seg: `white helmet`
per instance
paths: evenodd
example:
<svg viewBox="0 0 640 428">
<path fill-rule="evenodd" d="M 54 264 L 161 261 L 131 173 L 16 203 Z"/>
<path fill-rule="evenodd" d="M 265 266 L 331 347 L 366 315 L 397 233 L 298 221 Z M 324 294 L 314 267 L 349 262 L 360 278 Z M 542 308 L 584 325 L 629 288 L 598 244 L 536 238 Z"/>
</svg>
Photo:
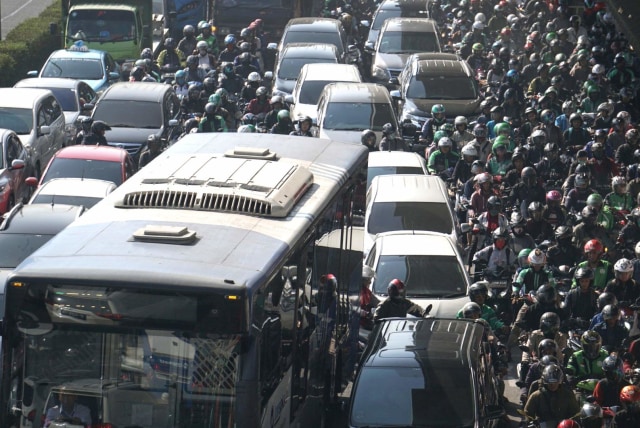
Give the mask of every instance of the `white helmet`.
<svg viewBox="0 0 640 428">
<path fill-rule="evenodd" d="M 475 181 L 479 184 L 483 184 L 484 183 L 489 182 L 492 180 L 492 176 L 489 173 L 485 172 L 486 173 L 481 173 L 476 175 L 475 177 Z"/>
<path fill-rule="evenodd" d="M 454 120 L 454 125 L 456 126 L 462 124 L 463 124 L 467 125 L 468 123 L 467 118 L 464 116 L 456 116 Z"/>
<path fill-rule="evenodd" d="M 512 25 L 514 21 L 518 19 L 516 15 L 514 14 L 508 14 L 506 18 L 509 25 Z"/>
<path fill-rule="evenodd" d="M 610 107 L 609 103 L 605 102 L 602 103 L 597 106 L 597 111 L 605 110 L 607 113 L 608 115 L 610 112 Z"/>
<path fill-rule="evenodd" d="M 453 143 L 451 139 L 447 137 L 442 137 L 438 142 L 438 147 L 452 147 L 453 145 Z"/>
<path fill-rule="evenodd" d="M 579 35 L 577 40 L 577 44 L 588 46 L 590 45 L 590 41 L 587 36 L 583 35 Z"/>
<path fill-rule="evenodd" d="M 592 74 L 600 75 L 605 73 L 605 67 L 601 64 L 595 64 L 592 68 L 591 73 L 592 71 Z"/>
<path fill-rule="evenodd" d="M 479 21 L 475 21 L 472 26 L 472 27 L 475 31 L 476 29 L 480 30 L 484 30 L 485 26 L 485 25 L 483 22 Z"/>
<path fill-rule="evenodd" d="M 461 149 L 461 153 L 464 157 L 465 156 L 477 157 L 478 155 L 477 149 L 476 149 L 475 145 L 471 144 L 467 144 Z"/>
<path fill-rule="evenodd" d="M 636 254 L 637 258 L 638 257 L 640 256 L 640 240 L 636 245 L 634 250 Z"/>
<path fill-rule="evenodd" d="M 529 263 L 532 265 L 544 265 L 546 262 L 546 258 L 545 253 L 541 250 L 537 248 L 536 249 L 530 252 L 528 258 Z"/>
<path fill-rule="evenodd" d="M 371 279 L 375 278 L 375 272 L 371 267 L 367 265 L 363 265 L 362 272 L 362 278 L 365 279 Z"/>
<path fill-rule="evenodd" d="M 486 18 L 484 14 L 482 13 L 477 13 L 474 18 L 474 22 L 480 22 L 484 23 L 486 22 Z"/>
<path fill-rule="evenodd" d="M 199 49 L 208 49 L 208 45 L 206 41 L 202 40 L 202 41 L 197 42 L 196 48 Z"/>
<path fill-rule="evenodd" d="M 625 177 L 621 176 L 614 176 L 612 179 L 612 186 L 625 185 L 627 184 L 626 181 Z"/>
<path fill-rule="evenodd" d="M 617 272 L 626 273 L 633 272 L 634 268 L 632 262 L 629 260 L 625 258 L 621 258 L 616 262 L 614 266 L 614 270 Z"/>
</svg>

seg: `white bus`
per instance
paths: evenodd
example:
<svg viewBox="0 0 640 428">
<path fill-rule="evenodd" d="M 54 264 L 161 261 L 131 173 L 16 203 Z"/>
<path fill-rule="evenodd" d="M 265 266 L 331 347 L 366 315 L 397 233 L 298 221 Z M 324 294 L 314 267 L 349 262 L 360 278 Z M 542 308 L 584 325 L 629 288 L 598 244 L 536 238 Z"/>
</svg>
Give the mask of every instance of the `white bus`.
<svg viewBox="0 0 640 428">
<path fill-rule="evenodd" d="M 365 147 L 320 139 L 271 135 L 210 133 L 191 134 L 180 140 L 20 265 L 6 281 L 2 339 L 1 427 L 39 427 L 51 424 L 60 392 L 76 395 L 76 404 L 87 407 L 92 419 L 79 425 L 104 428 L 261 427 L 317 426 L 323 423 L 324 410 L 344 387 L 354 362 L 354 341 L 357 337 L 357 302 L 362 258 L 360 234 L 354 240 L 352 214 L 363 210 L 367 155 Z"/>
</svg>

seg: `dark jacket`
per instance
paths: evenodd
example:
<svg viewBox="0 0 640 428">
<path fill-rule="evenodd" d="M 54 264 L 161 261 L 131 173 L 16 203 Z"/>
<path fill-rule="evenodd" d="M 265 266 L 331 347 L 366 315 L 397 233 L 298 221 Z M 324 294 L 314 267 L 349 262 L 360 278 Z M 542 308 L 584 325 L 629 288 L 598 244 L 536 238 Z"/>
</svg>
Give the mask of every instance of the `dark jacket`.
<svg viewBox="0 0 640 428">
<path fill-rule="evenodd" d="M 415 315 L 422 315 L 423 311 L 420 307 L 408 299 L 401 297 L 390 297 L 379 304 L 376 310 L 374 318 L 376 320 L 394 317 L 406 317 L 408 313 Z"/>
</svg>

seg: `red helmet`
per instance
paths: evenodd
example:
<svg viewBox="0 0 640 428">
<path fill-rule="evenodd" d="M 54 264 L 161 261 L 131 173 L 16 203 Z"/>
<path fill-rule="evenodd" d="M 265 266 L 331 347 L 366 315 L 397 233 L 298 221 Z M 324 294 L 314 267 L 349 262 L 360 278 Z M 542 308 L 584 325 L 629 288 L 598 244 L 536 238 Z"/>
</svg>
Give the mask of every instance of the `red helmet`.
<svg viewBox="0 0 640 428">
<path fill-rule="evenodd" d="M 580 428 L 580 425 L 575 421 L 570 419 L 566 419 L 562 421 L 557 425 L 557 428 Z"/>
<path fill-rule="evenodd" d="M 593 251 L 596 251 L 597 253 L 601 253 L 605 250 L 602 244 L 599 240 L 595 239 L 590 239 L 584 246 L 584 251 L 585 253 Z"/>
<path fill-rule="evenodd" d="M 500 31 L 500 35 L 503 36 L 511 36 L 511 29 L 509 27 L 505 27 Z"/>
<path fill-rule="evenodd" d="M 634 403 L 640 401 L 640 387 L 633 385 L 628 385 L 623 388 L 620 393 L 619 398 L 621 402 L 627 404 Z"/>
<path fill-rule="evenodd" d="M 546 193 L 546 200 L 549 201 L 561 201 L 562 197 L 561 193 L 557 190 L 552 190 Z"/>
<path fill-rule="evenodd" d="M 404 283 L 400 280 L 396 278 L 397 279 L 392 279 L 388 285 L 387 290 L 389 296 L 392 297 L 396 297 L 402 294 L 402 293 L 404 289 Z"/>
</svg>

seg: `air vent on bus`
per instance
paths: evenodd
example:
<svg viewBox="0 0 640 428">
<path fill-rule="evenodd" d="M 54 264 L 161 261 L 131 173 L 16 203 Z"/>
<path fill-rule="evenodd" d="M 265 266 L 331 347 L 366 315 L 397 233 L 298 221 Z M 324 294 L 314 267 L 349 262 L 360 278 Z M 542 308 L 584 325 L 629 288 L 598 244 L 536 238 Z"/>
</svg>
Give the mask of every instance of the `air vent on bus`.
<svg viewBox="0 0 640 428">
<path fill-rule="evenodd" d="M 313 182 L 313 174 L 303 166 L 281 160 L 277 161 L 224 156 L 214 157 L 206 157 L 188 156 L 173 173 L 169 172 L 166 177 L 148 176 L 141 181 L 138 189 L 127 193 L 115 205 L 120 208 L 162 208 L 230 212 L 276 217 L 285 217 Z"/>
</svg>

